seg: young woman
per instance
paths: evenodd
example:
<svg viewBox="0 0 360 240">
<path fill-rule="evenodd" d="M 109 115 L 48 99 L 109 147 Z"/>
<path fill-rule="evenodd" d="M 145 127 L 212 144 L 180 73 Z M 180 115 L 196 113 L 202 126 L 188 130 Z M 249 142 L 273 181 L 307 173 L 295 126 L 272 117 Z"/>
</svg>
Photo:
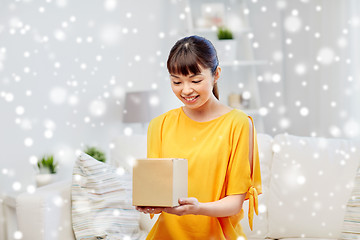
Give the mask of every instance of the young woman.
<svg viewBox="0 0 360 240">
<path fill-rule="evenodd" d="M 217 82 L 220 77 L 221 69 L 218 65 L 216 51 L 210 41 L 198 36 L 190 36 L 177 41 L 170 52 L 167 63 L 167 67 L 170 74 L 171 86 L 174 93 L 185 106 L 170 111 L 152 120 L 148 129 L 148 158 L 188 158 L 188 192 L 189 198 L 179 199 L 180 206 L 172 208 L 136 207 L 139 211 L 152 214 L 162 213 L 146 239 L 178 239 L 182 240 L 191 239 L 237 239 L 241 236 L 246 237 L 242 230 L 240 222 L 244 214 L 242 208 L 244 200 L 249 199 L 249 221 L 251 229 L 254 209 L 257 215 L 257 197 L 261 192 L 261 180 L 256 135 L 252 119 L 240 110 L 230 108 L 219 102 L 218 98 Z"/>
</svg>

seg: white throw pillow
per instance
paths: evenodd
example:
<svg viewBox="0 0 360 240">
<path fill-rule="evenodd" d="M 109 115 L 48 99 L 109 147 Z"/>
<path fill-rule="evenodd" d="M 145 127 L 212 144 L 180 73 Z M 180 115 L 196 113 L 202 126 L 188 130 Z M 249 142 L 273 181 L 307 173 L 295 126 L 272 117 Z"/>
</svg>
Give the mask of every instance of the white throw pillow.
<svg viewBox="0 0 360 240">
<path fill-rule="evenodd" d="M 72 191 L 72 220 L 74 232 L 77 240 L 84 239 L 109 239 L 113 240 L 128 239 L 145 239 L 145 235 L 140 231 L 139 224 L 140 213 L 134 209 L 132 205 L 131 196 L 132 184 L 130 175 L 122 175 L 117 173 L 115 168 L 110 165 L 100 162 L 83 152 L 78 158 L 75 164 L 73 172 Z"/>
<path fill-rule="evenodd" d="M 250 239 L 263 239 L 267 236 L 268 232 L 268 225 L 267 210 L 269 190 L 270 174 L 271 167 L 272 161 L 272 137 L 268 135 L 259 133 L 257 136 L 259 151 L 260 165 L 262 185 L 262 194 L 258 197 L 259 202 L 258 203 L 259 215 L 254 214 L 253 231 L 251 231 L 248 221 L 248 215 L 249 201 L 245 201 L 243 205 L 244 213 L 244 217 L 241 221 L 241 225 L 246 236 Z"/>
<path fill-rule="evenodd" d="M 338 239 L 340 237 L 346 204 L 350 196 L 355 176 L 359 163 L 360 155 L 359 151 L 360 147 L 355 142 L 347 140 L 304 137 L 299 137 L 282 134 L 274 138 L 273 148 L 274 154 L 271 173 L 269 196 L 268 218 L 269 224 L 269 237 L 274 238 L 292 238 L 296 237 L 315 238 L 334 238 Z"/>
<path fill-rule="evenodd" d="M 348 240 L 356 239 L 360 239 L 360 167 L 357 172 L 357 176 L 356 177 L 354 186 L 350 199 L 348 200 L 344 219 L 342 232 L 341 239 Z"/>
</svg>

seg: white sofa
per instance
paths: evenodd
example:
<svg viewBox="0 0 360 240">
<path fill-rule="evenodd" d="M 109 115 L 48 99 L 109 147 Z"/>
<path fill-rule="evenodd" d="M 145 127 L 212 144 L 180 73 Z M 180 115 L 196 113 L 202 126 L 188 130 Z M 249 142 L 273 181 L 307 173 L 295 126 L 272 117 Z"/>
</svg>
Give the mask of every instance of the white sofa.
<svg viewBox="0 0 360 240">
<path fill-rule="evenodd" d="M 297 238 L 310 239 L 340 239 L 347 201 L 350 197 L 356 172 L 360 162 L 360 143 L 348 140 L 301 137 L 283 134 L 274 137 L 264 134 L 258 134 L 258 138 L 263 188 L 263 193 L 259 197 L 259 216 L 254 217 L 254 231 L 250 231 L 247 219 L 248 200 L 244 204 L 245 217 L 241 222 L 248 239 L 263 239 L 267 238 L 276 239 L 293 239 Z M 70 240 L 74 239 L 71 223 L 71 180 L 48 185 L 38 189 L 34 194 L 22 194 L 17 199 L 17 212 L 19 229 L 23 234 L 23 240 Z M 129 169 L 132 159 L 145 156 L 146 150 L 146 136 L 122 136 L 114 141 L 114 147 L 111 151 L 111 164 Z M 141 212 L 140 227 L 148 232 L 154 222 Z"/>
</svg>

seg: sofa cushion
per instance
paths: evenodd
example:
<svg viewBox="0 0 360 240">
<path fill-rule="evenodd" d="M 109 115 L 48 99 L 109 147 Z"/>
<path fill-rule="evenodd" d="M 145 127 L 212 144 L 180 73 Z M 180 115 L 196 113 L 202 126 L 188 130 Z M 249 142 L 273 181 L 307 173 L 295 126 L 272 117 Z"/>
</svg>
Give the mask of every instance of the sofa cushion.
<svg viewBox="0 0 360 240">
<path fill-rule="evenodd" d="M 268 232 L 267 206 L 269 190 L 270 174 L 272 159 L 272 144 L 273 138 L 269 135 L 257 133 L 259 151 L 260 163 L 261 174 L 262 184 L 262 189 L 263 193 L 258 197 L 259 215 L 254 217 L 254 229 L 252 232 L 250 229 L 247 216 L 241 220 L 241 224 L 243 228 L 245 234 L 248 238 L 253 239 L 260 238 L 258 239 L 263 239 L 267 236 Z M 249 202 L 245 201 L 243 205 L 244 212 L 244 216 L 248 215 Z"/>
<path fill-rule="evenodd" d="M 360 169 L 359 167 L 356 177 L 353 190 L 350 198 L 347 203 L 345 215 L 343 225 L 341 237 L 341 239 L 360 239 Z"/>
<path fill-rule="evenodd" d="M 353 141 L 337 139 L 329 139 L 305 137 L 299 137 L 282 134 L 274 138 L 273 148 L 274 154 L 271 173 L 269 196 L 268 216 L 269 226 L 269 237 L 274 238 L 292 238 L 296 237 L 311 238 L 339 238 L 340 234 L 347 201 L 350 196 L 354 179 L 359 162 L 359 152 L 355 149 L 360 149 Z"/>
<path fill-rule="evenodd" d="M 98 161 L 85 153 L 81 153 L 75 164 L 73 172 L 72 189 L 72 219 L 74 232 L 77 239 L 144 239 L 145 235 L 139 230 L 139 222 L 140 214 L 131 204 L 131 176 L 117 173 L 116 169 L 110 165 Z"/>
</svg>

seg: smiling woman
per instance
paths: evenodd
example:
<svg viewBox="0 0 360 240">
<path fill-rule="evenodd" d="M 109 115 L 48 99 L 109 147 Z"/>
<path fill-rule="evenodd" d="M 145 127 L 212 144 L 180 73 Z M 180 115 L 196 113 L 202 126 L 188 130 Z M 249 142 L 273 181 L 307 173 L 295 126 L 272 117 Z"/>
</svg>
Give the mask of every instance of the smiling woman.
<svg viewBox="0 0 360 240">
<path fill-rule="evenodd" d="M 169 72 L 172 76 L 181 75 L 186 76 L 192 73 L 191 77 L 201 75 L 202 70 L 206 69 L 210 70 L 212 76 L 217 75 L 216 80 L 213 87 L 213 93 L 216 98 L 219 99 L 218 89 L 216 82 L 219 77 L 221 70 L 218 66 L 219 64 L 218 58 L 214 47 L 211 42 L 203 38 L 198 38 L 194 37 L 192 38 L 185 38 L 177 42 L 170 53 L 168 58 L 167 67 Z"/>
<path fill-rule="evenodd" d="M 161 213 L 156 223 L 146 239 L 238 239 L 238 237 L 246 237 L 241 227 L 240 222 L 244 214 L 242 207 L 244 200 L 250 199 L 249 205 L 257 212 L 257 197 L 261 192 L 261 179 L 256 136 L 252 119 L 240 110 L 232 109 L 219 102 L 217 91 L 217 82 L 220 78 L 221 69 L 218 65 L 216 51 L 211 42 L 204 38 L 197 36 L 190 36 L 179 40 L 170 51 L 167 65 L 170 76 L 171 86 L 174 93 L 185 106 L 172 110 L 155 118 L 150 122 L 148 130 L 148 158 L 184 158 L 188 160 L 188 198 L 179 199 L 179 206 L 173 208 L 145 207 L 136 207 L 140 212 L 155 214 Z M 249 214 L 249 222 L 252 229 L 253 209 Z"/>
</svg>

